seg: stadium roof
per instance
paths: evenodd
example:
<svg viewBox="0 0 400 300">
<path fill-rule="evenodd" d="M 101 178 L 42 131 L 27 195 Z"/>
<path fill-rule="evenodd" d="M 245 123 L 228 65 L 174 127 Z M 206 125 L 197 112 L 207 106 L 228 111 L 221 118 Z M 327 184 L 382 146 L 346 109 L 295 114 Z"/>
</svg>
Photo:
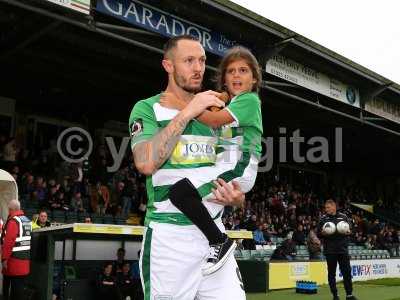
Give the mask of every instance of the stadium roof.
<svg viewBox="0 0 400 300">
<path fill-rule="evenodd" d="M 302 48 L 326 59 L 366 78 L 380 85 L 391 85 L 387 88 L 400 95 L 400 85 L 368 69 L 321 45 L 297 33 L 282 26 L 239 5 L 228 0 L 203 0 L 201 1 L 215 7 L 265 30 L 283 39 L 293 38 L 292 43 Z"/>
</svg>

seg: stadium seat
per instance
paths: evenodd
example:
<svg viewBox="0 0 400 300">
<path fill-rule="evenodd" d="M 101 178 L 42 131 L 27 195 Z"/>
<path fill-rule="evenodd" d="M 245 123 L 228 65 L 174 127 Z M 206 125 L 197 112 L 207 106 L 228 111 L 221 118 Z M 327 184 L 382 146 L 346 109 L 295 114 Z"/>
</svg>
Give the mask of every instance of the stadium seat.
<svg viewBox="0 0 400 300">
<path fill-rule="evenodd" d="M 76 223 L 78 221 L 78 217 L 76 213 L 77 212 L 69 211 L 66 214 L 66 222 L 69 223 Z"/>
<path fill-rule="evenodd" d="M 115 220 L 115 224 L 122 225 L 126 225 L 126 219 L 124 218 L 116 217 Z"/>
<path fill-rule="evenodd" d="M 52 213 L 52 221 L 55 222 L 60 223 L 64 223 L 65 221 L 65 212 L 63 211 L 58 210 L 54 210 Z"/>
<path fill-rule="evenodd" d="M 263 249 L 261 252 L 263 256 L 271 256 L 273 254 L 274 250 L 270 249 Z"/>
<path fill-rule="evenodd" d="M 241 250 L 242 255 L 243 259 L 246 259 L 247 260 L 251 258 L 251 255 L 250 250 Z"/>
<path fill-rule="evenodd" d="M 243 256 L 241 251 L 239 250 L 235 250 L 234 253 L 234 257 L 237 259 L 243 259 Z"/>
<path fill-rule="evenodd" d="M 32 220 L 32 217 L 33 215 L 38 213 L 38 210 L 34 208 L 28 208 L 24 209 L 25 214 L 28 218 Z"/>
<path fill-rule="evenodd" d="M 114 217 L 111 215 L 105 215 L 103 219 L 104 224 L 114 224 Z"/>
<path fill-rule="evenodd" d="M 257 250 L 250 250 L 251 257 L 252 259 L 261 257 L 261 252 Z"/>
<path fill-rule="evenodd" d="M 103 222 L 103 217 L 99 215 L 96 214 L 91 216 L 92 222 L 92 223 L 97 224 L 102 224 Z"/>
</svg>

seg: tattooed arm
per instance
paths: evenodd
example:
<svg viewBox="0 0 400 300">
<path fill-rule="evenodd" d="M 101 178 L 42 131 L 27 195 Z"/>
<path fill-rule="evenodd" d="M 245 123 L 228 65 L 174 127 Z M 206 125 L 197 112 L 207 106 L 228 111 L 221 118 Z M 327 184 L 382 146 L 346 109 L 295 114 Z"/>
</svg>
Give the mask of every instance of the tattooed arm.
<svg viewBox="0 0 400 300">
<path fill-rule="evenodd" d="M 167 127 L 166 127 L 156 134 L 148 141 L 139 143 L 133 150 L 133 154 L 136 167 L 138 171 L 146 175 L 149 175 L 155 172 L 167 159 L 171 154 L 176 144 L 191 118 L 187 113 L 181 112 L 169 123 Z"/>
<path fill-rule="evenodd" d="M 146 140 L 143 140 L 133 145 L 133 155 L 136 167 L 138 171 L 146 175 L 152 174 L 159 169 L 170 156 L 181 135 L 189 122 L 191 120 L 196 117 L 208 107 L 213 106 L 223 107 L 224 103 L 215 96 L 215 92 L 207 91 L 196 95 L 183 110 L 176 115 L 167 126 L 157 133 L 153 134 L 153 136 Z M 143 131 L 147 128 L 143 123 Z"/>
</svg>

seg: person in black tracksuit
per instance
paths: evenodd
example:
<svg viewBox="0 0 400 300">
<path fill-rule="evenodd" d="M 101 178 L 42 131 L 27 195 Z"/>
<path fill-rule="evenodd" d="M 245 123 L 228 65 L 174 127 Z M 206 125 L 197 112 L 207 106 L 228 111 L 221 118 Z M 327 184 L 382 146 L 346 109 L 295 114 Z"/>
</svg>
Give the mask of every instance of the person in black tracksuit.
<svg viewBox="0 0 400 300">
<path fill-rule="evenodd" d="M 357 300 L 353 295 L 350 259 L 348 252 L 349 236 L 351 233 L 351 220 L 345 214 L 337 212 L 336 207 L 336 203 L 332 200 L 327 200 L 325 204 L 325 211 L 326 213 L 320 220 L 318 228 L 318 235 L 323 242 L 323 251 L 327 261 L 328 273 L 328 280 L 331 292 L 334 300 L 339 300 L 336 284 L 336 272 L 337 264 L 339 264 L 339 268 L 343 276 L 343 280 L 346 293 L 346 300 Z M 350 226 L 350 232 L 346 234 L 340 234 L 336 231 L 333 235 L 326 235 L 322 230 L 323 225 L 327 222 L 331 222 L 337 224 L 341 221 L 346 221 Z"/>
</svg>

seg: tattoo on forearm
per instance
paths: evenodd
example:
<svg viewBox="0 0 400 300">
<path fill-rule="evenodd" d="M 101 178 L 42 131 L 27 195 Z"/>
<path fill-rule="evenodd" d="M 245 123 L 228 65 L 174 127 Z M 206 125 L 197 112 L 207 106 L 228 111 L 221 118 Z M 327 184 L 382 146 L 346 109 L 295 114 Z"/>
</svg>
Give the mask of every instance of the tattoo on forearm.
<svg viewBox="0 0 400 300">
<path fill-rule="evenodd" d="M 152 147 L 151 145 L 153 157 L 152 158 L 156 168 L 159 168 L 168 158 L 171 154 L 174 148 L 178 141 L 180 136 L 183 132 L 189 120 L 179 115 L 171 121 L 169 125 L 158 133 L 154 137 L 151 141 Z"/>
<path fill-rule="evenodd" d="M 136 163 L 152 162 L 157 170 L 168 158 L 171 154 L 180 137 L 187 125 L 190 120 L 186 118 L 182 115 L 178 114 L 167 126 L 159 132 L 149 141 L 138 144 L 135 148 L 134 155 L 134 159 Z"/>
</svg>

